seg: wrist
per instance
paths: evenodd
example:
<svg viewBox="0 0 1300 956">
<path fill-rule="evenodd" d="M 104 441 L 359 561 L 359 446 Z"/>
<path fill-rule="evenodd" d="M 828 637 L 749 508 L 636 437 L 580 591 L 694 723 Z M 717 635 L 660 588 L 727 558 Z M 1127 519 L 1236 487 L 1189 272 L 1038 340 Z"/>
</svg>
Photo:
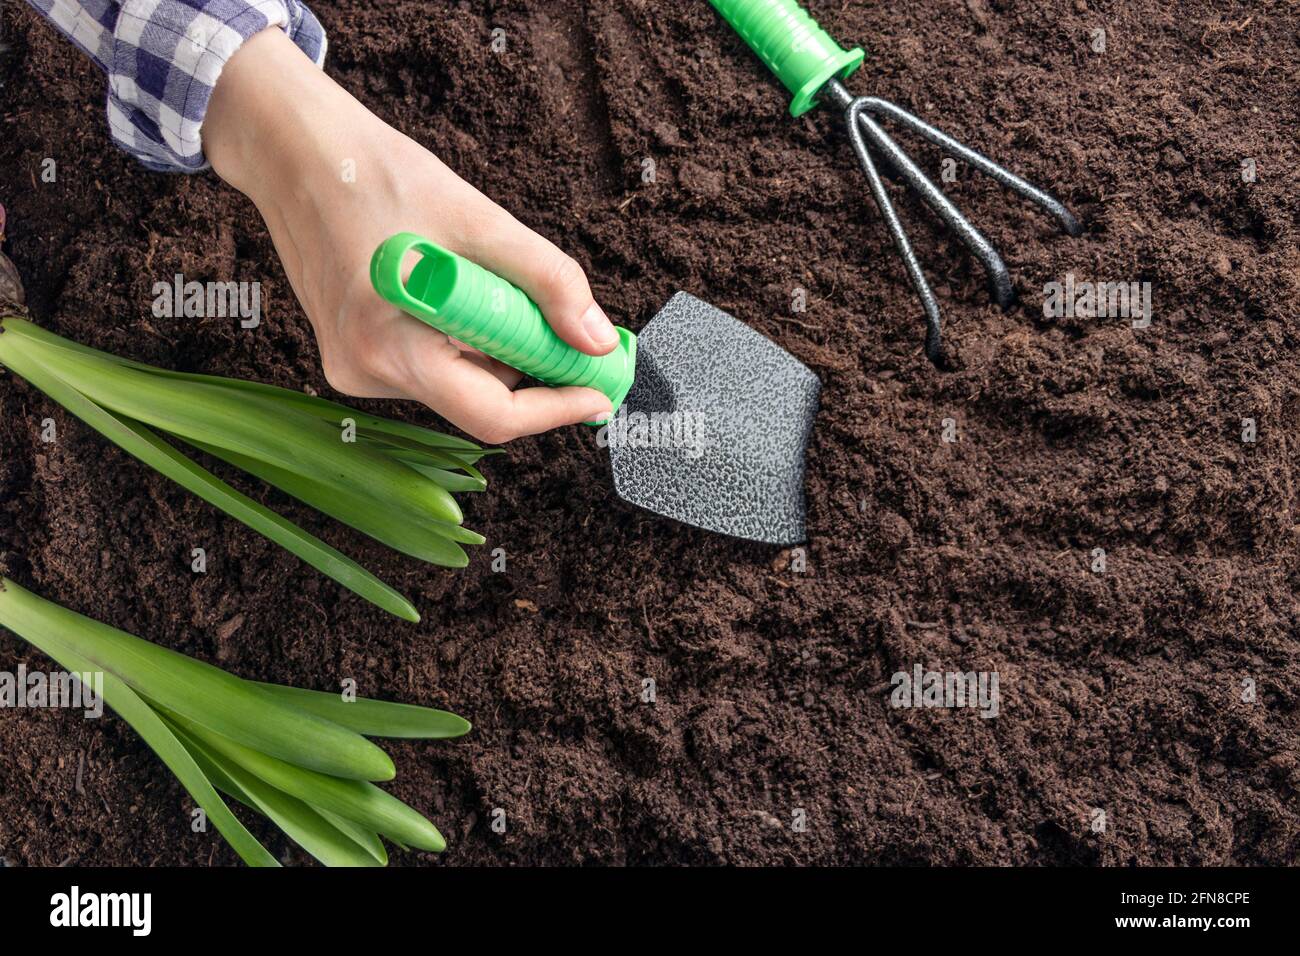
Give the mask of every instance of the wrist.
<svg viewBox="0 0 1300 956">
<path fill-rule="evenodd" d="M 218 176 L 254 201 L 264 212 L 287 187 L 294 190 L 324 170 L 328 143 L 338 145 L 342 136 L 371 115 L 302 53 L 281 29 L 270 28 L 250 38 L 228 61 L 214 89 L 202 130 L 204 152 Z"/>
</svg>

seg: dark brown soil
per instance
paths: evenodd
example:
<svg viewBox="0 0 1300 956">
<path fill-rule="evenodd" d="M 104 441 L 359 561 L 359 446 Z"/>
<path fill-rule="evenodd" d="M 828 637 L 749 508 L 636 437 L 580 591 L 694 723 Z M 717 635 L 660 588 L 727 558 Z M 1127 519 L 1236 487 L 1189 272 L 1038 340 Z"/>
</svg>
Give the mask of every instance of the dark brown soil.
<svg viewBox="0 0 1300 956">
<path fill-rule="evenodd" d="M 710 299 L 781 342 L 821 375 L 826 389 L 809 460 L 810 540 L 805 574 L 773 550 L 709 536 L 625 509 L 611 493 L 605 457 L 581 428 L 516 443 L 490 466 L 490 492 L 467 502 L 468 522 L 509 553 L 507 573 L 491 574 L 486 547 L 463 572 L 421 568 L 276 497 L 269 499 L 412 594 L 427 617 L 419 627 L 398 624 L 117 451 L 10 374 L 0 377 L 0 553 L 17 579 L 79 610 L 248 676 L 330 689 L 351 676 L 370 694 L 453 708 L 476 723 L 464 741 L 397 746 L 397 794 L 431 815 L 450 837 L 443 863 L 906 863 L 1293 864 L 1300 860 L 1300 492 L 1296 299 L 1300 294 L 1299 34 L 1293 5 L 1277 0 L 940 0 L 812 4 L 825 26 L 871 55 L 854 88 L 897 99 L 1063 196 L 1088 224 L 1078 241 L 964 169 L 950 190 L 1007 255 L 1024 304 L 1006 315 L 989 304 L 979 268 L 912 202 L 902 207 L 946 308 L 954 370 L 939 374 L 922 358 L 919 310 L 833 116 L 788 117 L 785 95 L 703 2 L 588 1 L 317 3 L 331 36 L 330 70 L 361 99 L 583 262 L 609 311 L 635 329 L 678 287 Z M 9 54 L 0 71 L 0 201 L 10 208 L 10 246 L 39 322 L 82 341 L 159 364 L 325 390 L 313 340 L 252 207 L 213 178 L 153 176 L 110 146 L 104 126 L 102 77 L 26 7 L 4 8 Z M 0 855 L 24 864 L 234 863 L 219 837 L 188 832 L 188 797 L 120 720 L 0 711 Z M 152 319 L 150 286 L 173 275 L 261 280 L 271 314 L 253 335 L 224 320 Z M 999 672 L 1002 713 L 890 708 L 889 678 L 914 666 Z M 1145 331 L 1122 319 L 1043 320 L 1044 285 L 1071 273 L 1080 280 L 1152 282 L 1155 320 Z M 2 668 L 42 657 L 4 637 Z M 209 574 L 189 572 L 194 546 L 209 550 Z M 433 422 L 416 408 L 374 403 L 374 409 Z M 58 183 L 40 183 L 41 158 L 58 160 Z M 57 443 L 38 441 L 43 417 L 56 419 Z M 808 311 L 790 311 L 794 288 L 807 289 Z M 1258 441 L 1242 442 L 1243 418 L 1257 421 Z M 657 703 L 640 702 L 644 679 L 656 681 Z M 495 27 L 505 30 L 507 52 L 488 49 Z M 494 807 L 506 811 L 506 833 L 490 828 Z M 1091 49 L 1096 27 L 1107 29 L 1106 53 Z"/>
</svg>

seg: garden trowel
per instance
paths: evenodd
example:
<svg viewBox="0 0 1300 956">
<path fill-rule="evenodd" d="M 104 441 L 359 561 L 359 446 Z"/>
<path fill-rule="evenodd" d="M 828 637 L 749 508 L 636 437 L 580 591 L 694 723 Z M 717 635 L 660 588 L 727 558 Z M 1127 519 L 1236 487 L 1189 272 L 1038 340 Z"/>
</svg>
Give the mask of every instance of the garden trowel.
<svg viewBox="0 0 1300 956">
<path fill-rule="evenodd" d="M 618 327 L 619 346 L 605 356 L 588 356 L 561 340 L 524 292 L 493 273 L 412 233 L 401 233 L 380 244 L 371 262 L 373 286 L 385 300 L 454 338 L 547 384 L 593 387 L 608 395 L 614 412 L 597 433 L 599 443 L 609 446 L 616 492 L 624 501 L 699 528 L 760 542 L 787 545 L 805 541 L 804 455 L 818 405 L 820 382 L 813 373 L 783 349 L 732 316 L 687 293 L 677 292 L 637 335 Z M 421 257 L 403 282 L 404 263 L 412 252 Z"/>
</svg>

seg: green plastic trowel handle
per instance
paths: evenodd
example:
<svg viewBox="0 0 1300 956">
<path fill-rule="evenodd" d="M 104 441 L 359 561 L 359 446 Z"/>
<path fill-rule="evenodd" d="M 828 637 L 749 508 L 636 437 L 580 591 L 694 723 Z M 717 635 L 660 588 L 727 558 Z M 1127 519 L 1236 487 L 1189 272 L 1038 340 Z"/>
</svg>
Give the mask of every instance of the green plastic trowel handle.
<svg viewBox="0 0 1300 956">
<path fill-rule="evenodd" d="M 710 0 L 711 4 L 793 94 L 790 112 L 796 118 L 816 105 L 816 94 L 832 78 L 846 78 L 859 67 L 865 57 L 861 48 L 846 51 L 794 0 Z"/>
<path fill-rule="evenodd" d="M 634 381 L 637 336 L 618 326 L 619 345 L 610 353 L 593 357 L 565 343 L 549 326 L 537 305 L 519 288 L 482 267 L 415 234 L 399 233 L 380 244 L 371 260 L 371 277 L 374 288 L 386 300 L 444 333 L 540 381 L 555 386 L 583 386 L 603 391 L 616 412 Z M 404 260 L 411 251 L 422 255 L 404 283 L 402 277 Z"/>
</svg>

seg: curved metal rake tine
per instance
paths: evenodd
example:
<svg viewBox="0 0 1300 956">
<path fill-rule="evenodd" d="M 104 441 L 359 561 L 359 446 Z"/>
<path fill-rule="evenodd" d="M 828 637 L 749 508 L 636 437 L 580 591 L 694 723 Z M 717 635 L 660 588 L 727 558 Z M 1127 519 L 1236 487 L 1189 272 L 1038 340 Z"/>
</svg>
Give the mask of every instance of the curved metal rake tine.
<svg viewBox="0 0 1300 956">
<path fill-rule="evenodd" d="M 926 140 L 975 167 L 1003 186 L 1043 209 L 1059 222 L 1065 232 L 1073 238 L 1082 235 L 1082 227 L 1076 218 L 1062 202 L 975 150 L 969 147 L 890 101 L 872 97 L 864 97 L 862 109 L 872 114 L 889 117 Z"/>
<path fill-rule="evenodd" d="M 870 103 L 867 97 L 853 100 L 847 112 L 847 120 L 851 131 L 861 128 L 870 142 L 884 155 L 898 174 L 957 236 L 973 255 L 980 260 L 987 274 L 993 298 L 1002 308 L 1007 308 L 1015 296 L 1009 271 L 998 251 L 992 244 L 924 173 L 911 158 L 865 111 Z"/>
<path fill-rule="evenodd" d="M 831 79 L 822 90 L 834 104 L 844 110 L 850 140 L 872 192 L 925 311 L 927 324 L 926 353 L 936 365 L 942 365 L 941 322 L 939 306 L 880 176 L 873 151 L 888 163 L 894 173 L 906 182 L 980 261 L 987 272 L 994 301 L 1006 309 L 1015 297 L 1009 270 L 996 249 L 875 120 L 873 115 L 894 120 L 927 141 L 942 148 L 1051 214 L 1071 237 L 1083 234 L 1079 222 L 1059 200 L 964 144 L 889 101 L 873 97 L 855 97 L 837 80 Z"/>
<path fill-rule="evenodd" d="M 862 168 L 867 177 L 875 201 L 893 238 L 898 254 L 903 261 L 910 280 L 923 306 L 927 325 L 925 351 L 932 363 L 940 367 L 943 363 L 941 332 L 941 316 L 938 303 L 889 196 L 871 154 L 865 138 L 856 121 L 861 111 L 856 101 L 849 107 L 849 137 Z M 879 131 L 878 126 L 867 117 L 863 116 L 865 122 Z"/>
</svg>

